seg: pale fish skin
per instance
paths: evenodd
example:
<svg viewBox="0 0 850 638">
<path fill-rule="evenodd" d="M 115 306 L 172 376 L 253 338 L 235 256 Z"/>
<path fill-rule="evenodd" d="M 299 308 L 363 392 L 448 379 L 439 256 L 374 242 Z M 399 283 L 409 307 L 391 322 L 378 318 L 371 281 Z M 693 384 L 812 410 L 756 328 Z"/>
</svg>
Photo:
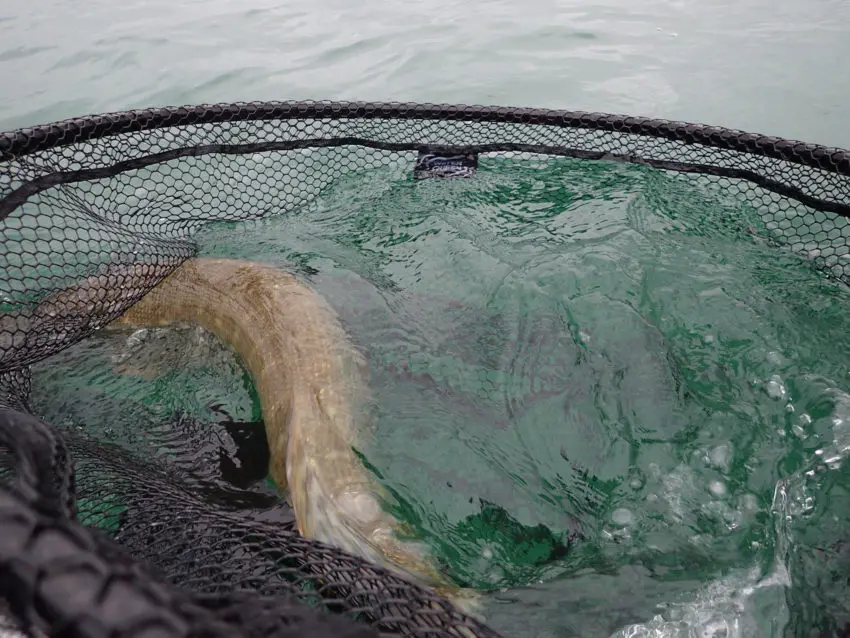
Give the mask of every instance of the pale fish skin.
<svg viewBox="0 0 850 638">
<path fill-rule="evenodd" d="M 382 508 L 385 492 L 353 451 L 353 446 L 367 434 L 367 405 L 369 398 L 365 359 L 349 339 L 332 308 L 320 295 L 290 274 L 276 268 L 250 261 L 212 258 L 189 258 L 108 327 L 146 328 L 184 323 L 202 326 L 235 351 L 252 376 L 260 398 L 270 454 L 270 475 L 281 490 L 288 490 L 300 533 L 381 565 L 449 599 L 461 611 L 482 620 L 480 593 L 457 586 L 441 574 L 425 544 L 401 538 L 404 526 Z"/>
</svg>

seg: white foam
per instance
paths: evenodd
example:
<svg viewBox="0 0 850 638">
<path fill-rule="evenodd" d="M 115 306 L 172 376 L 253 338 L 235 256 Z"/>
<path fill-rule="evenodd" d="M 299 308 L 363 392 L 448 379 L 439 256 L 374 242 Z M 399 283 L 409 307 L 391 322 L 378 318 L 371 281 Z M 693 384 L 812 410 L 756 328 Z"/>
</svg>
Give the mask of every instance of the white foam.
<svg viewBox="0 0 850 638">
<path fill-rule="evenodd" d="M 612 638 L 766 638 L 771 635 L 765 632 L 765 622 L 760 622 L 754 598 L 766 594 L 772 597 L 771 614 L 775 618 L 777 606 L 783 609 L 783 615 L 787 615 L 784 589 L 789 583 L 787 572 L 782 568 L 778 568 L 765 578 L 761 578 L 758 570 L 753 568 L 710 583 L 698 592 L 691 601 L 668 603 L 662 606 L 660 612 L 645 623 L 629 625 L 613 633 Z"/>
</svg>

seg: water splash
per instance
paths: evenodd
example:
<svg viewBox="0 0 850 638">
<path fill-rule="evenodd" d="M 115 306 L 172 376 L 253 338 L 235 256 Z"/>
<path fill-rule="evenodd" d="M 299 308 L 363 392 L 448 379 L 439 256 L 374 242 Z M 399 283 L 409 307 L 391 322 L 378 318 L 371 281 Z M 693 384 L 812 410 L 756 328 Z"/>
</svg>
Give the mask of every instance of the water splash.
<svg viewBox="0 0 850 638">
<path fill-rule="evenodd" d="M 786 591 L 792 587 L 793 571 L 788 567 L 795 538 L 793 523 L 810 514 L 815 508 L 820 475 L 826 472 L 838 470 L 850 451 L 850 395 L 832 386 L 824 392 L 833 402 L 833 408 L 829 416 L 831 440 L 813 452 L 809 461 L 802 469 L 776 482 L 771 508 L 775 541 L 772 564 L 765 574 L 758 566 L 733 573 L 710 583 L 696 593 L 691 600 L 668 602 L 659 606 L 659 612 L 646 623 L 628 625 L 615 632 L 610 638 L 740 638 L 782 636 L 791 616 Z M 709 453 L 709 460 L 717 466 L 729 461 L 726 448 L 720 444 Z M 794 433 L 803 438 L 812 420 L 805 412 L 793 426 Z M 718 497 L 726 492 L 722 481 L 713 481 L 708 489 Z M 746 508 L 755 507 L 752 498 L 742 499 L 740 505 Z M 774 391 L 781 385 L 784 397 L 784 385 L 777 381 Z M 682 481 L 672 481 L 680 487 Z"/>
</svg>

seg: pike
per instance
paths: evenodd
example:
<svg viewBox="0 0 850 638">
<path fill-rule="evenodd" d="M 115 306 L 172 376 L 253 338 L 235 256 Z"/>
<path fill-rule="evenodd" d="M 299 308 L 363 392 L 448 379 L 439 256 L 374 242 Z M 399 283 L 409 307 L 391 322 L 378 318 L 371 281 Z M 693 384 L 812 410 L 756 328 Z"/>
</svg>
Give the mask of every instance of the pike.
<svg viewBox="0 0 850 638">
<path fill-rule="evenodd" d="M 107 327 L 149 328 L 184 323 L 198 325 L 212 333 L 235 352 L 253 378 L 260 400 L 269 448 L 271 477 L 282 491 L 288 489 L 300 534 L 336 547 L 383 566 L 447 598 L 462 612 L 480 618 L 478 592 L 454 585 L 438 568 L 425 543 L 405 538 L 404 525 L 381 506 L 386 494 L 355 452 L 355 446 L 366 431 L 369 394 L 365 358 L 351 342 L 333 309 L 319 294 L 287 272 L 252 261 L 195 257 L 184 262 Z"/>
</svg>

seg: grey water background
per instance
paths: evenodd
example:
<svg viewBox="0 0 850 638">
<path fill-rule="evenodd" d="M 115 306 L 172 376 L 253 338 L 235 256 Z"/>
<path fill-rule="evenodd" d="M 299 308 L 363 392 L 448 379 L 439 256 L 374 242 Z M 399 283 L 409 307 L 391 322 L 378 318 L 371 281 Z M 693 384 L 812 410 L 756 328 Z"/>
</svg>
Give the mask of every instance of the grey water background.
<svg viewBox="0 0 850 638">
<path fill-rule="evenodd" d="M 623 0 L 529 0 L 525 2 L 436 0 L 426 2 L 323 0 L 304 2 L 281 0 L 146 0 L 69 2 L 6 0 L 0 6 L 0 130 L 79 115 L 134 107 L 220 101 L 287 98 L 439 101 L 597 110 L 704 122 L 831 145 L 850 146 L 850 125 L 845 111 L 850 97 L 850 42 L 846 35 L 850 6 L 845 0 L 644 0 L 636 3 Z"/>
<path fill-rule="evenodd" d="M 705 122 L 850 148 L 850 125 L 847 120 L 850 4 L 841 1 L 677 2 L 382 2 L 124 2 L 55 3 L 6 0 L 0 8 L 0 126 L 2 130 L 95 112 L 159 105 L 258 99 L 361 99 L 500 104 L 607 111 Z M 747 561 L 731 562 L 727 580 L 719 576 L 701 590 L 690 580 L 659 582 L 638 568 L 624 567 L 614 577 L 589 569 L 569 582 L 553 581 L 508 593 L 503 608 L 491 611 L 496 625 L 512 635 L 530 628 L 533 635 L 603 635 L 623 626 L 622 635 L 775 635 L 762 622 L 785 622 L 775 588 L 754 605 L 742 599 L 760 595 L 746 571 Z M 694 494 L 709 472 L 689 472 L 687 463 L 651 477 L 672 509 L 722 501 L 723 493 L 710 501 Z M 760 423 L 765 447 L 761 492 L 773 484 L 774 464 L 767 432 L 782 404 Z M 688 557 L 673 552 L 665 569 L 711 572 L 712 564 L 671 565 Z M 712 468 L 728 462 L 722 445 L 705 445 Z M 829 323 L 824 321 L 814 352 L 829 352 Z M 652 521 L 652 510 L 606 512 L 622 524 L 637 512 Z M 734 492 L 744 516 L 754 509 L 743 486 Z M 668 621 L 651 621 L 657 604 L 668 604 Z M 763 633 L 754 634 L 740 627 L 756 614 Z M 678 264 L 658 290 L 674 290 Z M 798 502 L 809 498 L 803 493 L 788 498 L 779 488 L 775 498 Z M 761 528 L 771 525 L 763 516 L 770 503 L 758 503 Z M 823 408 L 824 434 L 830 418 L 842 411 Z M 819 520 L 825 528 L 833 511 L 819 508 Z M 806 386 L 794 397 L 805 405 Z M 612 542 L 624 543 L 613 525 Z M 762 529 L 757 541 L 775 537 Z M 687 603 L 676 608 L 677 593 Z"/>
</svg>

